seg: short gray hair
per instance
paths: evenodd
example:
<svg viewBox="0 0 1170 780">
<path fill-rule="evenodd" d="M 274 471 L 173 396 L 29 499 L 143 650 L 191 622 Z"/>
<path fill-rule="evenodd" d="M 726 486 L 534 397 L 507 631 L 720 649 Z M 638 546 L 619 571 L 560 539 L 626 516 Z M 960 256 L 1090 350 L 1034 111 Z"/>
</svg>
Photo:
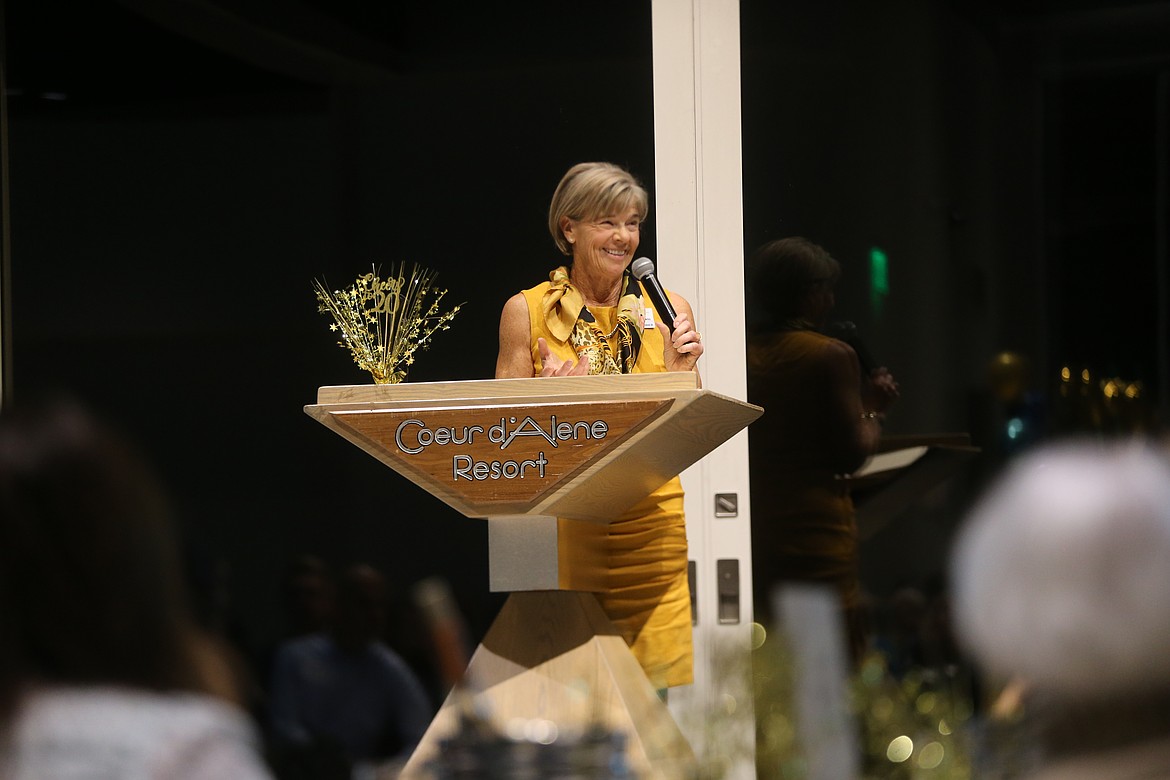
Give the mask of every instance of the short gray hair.
<svg viewBox="0 0 1170 780">
<path fill-rule="evenodd" d="M 1033 688 L 1062 698 L 1089 701 L 1170 685 L 1170 654 L 1166 653 L 1170 626 L 1170 467 L 1166 454 L 1140 441 L 1109 443 L 1069 441 L 1021 456 L 972 511 L 956 542 L 952 564 L 955 624 L 959 639 L 986 670 L 994 675 L 1023 677 Z"/>
<path fill-rule="evenodd" d="M 571 256 L 572 250 L 563 233 L 561 222 L 563 218 L 582 220 L 615 214 L 634 207 L 642 221 L 648 214 L 648 194 L 639 181 L 625 169 L 615 164 L 604 162 L 588 162 L 575 165 L 563 176 L 554 193 L 550 206 L 548 221 L 549 230 L 559 250 L 566 256 Z"/>
</svg>

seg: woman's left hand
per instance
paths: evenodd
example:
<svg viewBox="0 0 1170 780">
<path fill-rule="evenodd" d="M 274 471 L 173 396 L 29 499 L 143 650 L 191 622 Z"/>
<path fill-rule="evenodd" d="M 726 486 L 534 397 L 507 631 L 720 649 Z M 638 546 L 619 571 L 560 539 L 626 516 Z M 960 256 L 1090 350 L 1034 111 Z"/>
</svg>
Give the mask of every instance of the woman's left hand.
<svg viewBox="0 0 1170 780">
<path fill-rule="evenodd" d="M 680 309 L 671 330 L 663 323 L 657 324 L 665 340 L 664 360 L 667 371 L 691 371 L 695 369 L 698 360 L 704 351 L 701 335 L 695 328 L 689 311 Z"/>
</svg>

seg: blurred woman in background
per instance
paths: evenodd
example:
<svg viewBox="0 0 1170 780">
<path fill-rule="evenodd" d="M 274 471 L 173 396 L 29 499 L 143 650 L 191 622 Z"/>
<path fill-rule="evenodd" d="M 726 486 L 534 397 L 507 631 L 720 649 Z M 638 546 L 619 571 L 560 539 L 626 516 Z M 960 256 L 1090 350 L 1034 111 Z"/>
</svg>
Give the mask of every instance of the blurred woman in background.
<svg viewBox="0 0 1170 780">
<path fill-rule="evenodd" d="M 835 303 L 834 288 L 841 275 L 840 264 L 827 250 L 803 237 L 790 237 L 766 243 L 752 255 L 749 270 L 752 294 L 769 316 L 755 330 L 748 344 L 748 397 L 767 411 L 750 429 L 752 502 L 752 568 L 757 620 L 768 621 L 772 609 L 769 600 L 778 583 L 792 582 L 827 586 L 837 591 L 852 660 L 859 661 L 868 644 L 861 592 L 856 519 L 847 477 L 878 449 L 884 415 L 899 397 L 899 387 L 886 367 L 863 368 L 855 348 L 822 332 Z"/>
</svg>

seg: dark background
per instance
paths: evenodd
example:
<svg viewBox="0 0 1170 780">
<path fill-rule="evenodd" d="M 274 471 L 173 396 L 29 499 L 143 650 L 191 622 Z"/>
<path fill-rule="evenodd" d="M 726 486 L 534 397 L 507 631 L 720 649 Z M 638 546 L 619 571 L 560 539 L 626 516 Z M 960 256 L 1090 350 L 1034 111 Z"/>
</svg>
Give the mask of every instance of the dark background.
<svg viewBox="0 0 1170 780">
<path fill-rule="evenodd" d="M 654 172 L 649 3 L 474 5 L 313 1 L 4 0 L 13 364 L 10 402 L 67 390 L 122 426 L 150 453 L 174 495 L 192 547 L 222 574 L 226 609 L 247 646 L 262 647 L 280 633 L 279 579 L 290 559 L 309 551 L 337 564 L 367 560 L 386 571 L 400 594 L 427 575 L 448 579 L 477 637 L 491 621 L 501 597 L 487 592 L 485 526 L 456 514 L 303 414 L 319 386 L 368 382 L 331 336 L 312 296 L 313 278 L 344 286 L 373 265 L 416 261 L 438 271 L 449 302 L 467 306 L 410 371 L 410 381 L 486 378 L 493 374 L 499 309 L 510 294 L 538 282 L 559 259 L 544 227 L 548 200 L 563 171 L 579 160 L 604 159 L 626 164 L 653 190 Z M 1170 2 L 778 2 L 743 0 L 742 21 L 744 243 L 727 249 L 730 263 L 769 239 L 801 233 L 827 246 L 845 265 L 837 306 L 902 382 L 905 397 L 888 424 L 893 433 L 969 430 L 985 456 L 955 494 L 928 501 L 866 543 L 866 579 L 874 593 L 939 572 L 958 506 L 1004 460 L 1030 441 L 1077 430 L 1106 435 L 1121 428 L 1107 419 L 1074 421 L 1059 392 L 1061 366 L 1142 382 L 1147 414 L 1166 394 L 1167 205 Z M 1026 392 L 1008 396 L 989 381 L 988 365 L 1010 351 Z M 877 305 L 868 286 L 869 251 L 876 246 L 890 257 L 890 292 Z M 655 258 L 653 216 L 643 235 L 643 253 Z M 1024 431 L 1011 440 L 1004 428 L 1014 418 Z M 669 284 L 670 258 L 656 258 Z"/>
</svg>

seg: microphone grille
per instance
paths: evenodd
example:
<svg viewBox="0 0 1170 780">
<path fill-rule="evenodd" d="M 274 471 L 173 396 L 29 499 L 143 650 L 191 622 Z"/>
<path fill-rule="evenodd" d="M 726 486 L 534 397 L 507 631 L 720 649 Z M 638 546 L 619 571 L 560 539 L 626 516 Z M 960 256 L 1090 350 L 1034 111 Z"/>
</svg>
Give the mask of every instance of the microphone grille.
<svg viewBox="0 0 1170 780">
<path fill-rule="evenodd" d="M 631 272 L 635 278 L 640 280 L 645 278 L 646 276 L 655 274 L 655 267 L 653 262 L 650 258 L 644 257 L 633 260 L 631 267 Z"/>
</svg>

